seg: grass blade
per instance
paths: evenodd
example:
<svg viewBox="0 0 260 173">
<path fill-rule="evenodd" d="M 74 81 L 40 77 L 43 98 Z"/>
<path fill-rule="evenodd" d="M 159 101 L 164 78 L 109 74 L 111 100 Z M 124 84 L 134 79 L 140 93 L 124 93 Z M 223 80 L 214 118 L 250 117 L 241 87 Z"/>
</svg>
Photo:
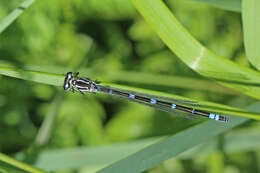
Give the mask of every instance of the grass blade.
<svg viewBox="0 0 260 173">
<path fill-rule="evenodd" d="M 100 173 L 108 173 L 123 172 L 128 173 L 141 172 L 153 167 L 154 166 L 189 149 L 195 146 L 200 143 L 204 142 L 212 138 L 212 137 L 220 134 L 247 121 L 249 120 L 245 118 L 240 118 L 236 117 L 230 122 L 226 124 L 222 124 L 211 121 L 204 123 L 198 125 L 186 130 L 179 133 L 178 134 L 162 140 L 143 149 L 138 152 L 111 165 L 97 172 Z M 259 111 L 258 106 L 259 108 L 259 103 L 250 106 L 246 109 L 253 111 Z"/>
<path fill-rule="evenodd" d="M 252 97 L 260 99 L 260 73 L 259 73 L 248 68 L 243 67 L 223 57 L 217 55 L 212 52 L 202 45 L 189 34 L 187 30 L 183 27 L 162 1 L 158 0 L 132 0 L 133 4 L 135 5 L 138 10 L 144 17 L 155 31 L 157 32 L 159 36 L 170 49 L 187 65 L 195 71 L 204 76 L 213 79 L 226 86 L 234 89 Z"/>
<path fill-rule="evenodd" d="M 131 71 L 109 71 L 101 73 L 98 73 L 89 68 L 87 69 L 82 69 L 78 68 L 83 72 L 79 74 L 82 76 L 88 76 L 94 79 L 105 81 L 105 80 L 112 81 L 144 84 L 149 85 L 155 85 L 154 81 L 158 81 L 155 84 L 161 87 L 173 87 L 190 89 L 197 90 L 203 90 L 220 93 L 225 94 L 238 95 L 239 93 L 233 90 L 223 86 L 219 85 L 212 81 L 209 81 L 204 79 L 200 79 L 183 76 L 167 75 L 158 74 L 154 74 L 142 72 L 143 73 Z M 61 67 L 55 66 L 54 67 L 48 66 L 27 66 L 23 69 L 31 71 L 50 71 L 57 74 L 61 73 L 65 74 L 67 69 Z M 0 62 L 0 70 L 2 69 L 3 74 L 10 75 L 7 72 L 11 70 L 12 65 L 5 62 Z M 18 71 L 13 67 L 13 71 Z M 83 73 L 87 70 L 88 73 Z M 6 71 L 4 73 L 4 68 Z M 189 85 L 192 83 L 194 85 Z"/>
<path fill-rule="evenodd" d="M 35 139 L 35 144 L 38 148 L 39 147 L 46 145 L 49 141 L 51 137 L 52 131 L 54 127 L 54 124 L 57 114 L 59 108 L 64 95 L 64 93 L 63 91 L 59 91 L 56 95 L 47 113 L 46 117 L 38 131 L 38 133 Z"/>
<path fill-rule="evenodd" d="M 157 85 L 161 87 L 165 86 L 166 87 L 173 87 L 189 89 L 198 90 L 208 91 L 226 94 L 238 95 L 239 93 L 235 91 L 221 85 L 216 84 L 215 82 L 206 80 L 188 77 L 184 76 L 168 75 L 156 74 L 135 72 L 125 71 L 108 71 L 103 75 L 103 78 L 108 79 L 111 81 L 116 81 L 133 83 L 144 84 L 152 85 Z M 194 85 L 189 85 L 192 83 Z M 156 81 L 156 84 L 155 83 L 154 81 Z"/>
<path fill-rule="evenodd" d="M 228 10 L 236 12 L 241 12 L 241 0 L 187 0 L 190 1 L 202 3 L 204 3 L 212 6 L 218 8 L 226 10 Z"/>
<path fill-rule="evenodd" d="M 142 149 L 158 142 L 166 137 L 157 137 L 155 138 L 143 139 L 131 142 L 109 145 L 105 146 L 91 147 L 81 147 L 69 149 L 62 149 L 46 151 L 40 153 L 35 164 L 34 165 L 40 168 L 50 171 L 55 171 L 67 169 L 78 169 L 86 166 L 86 170 L 90 172 L 94 172 L 104 167 L 122 159 L 125 158 L 131 154 L 133 154 Z M 223 143 L 223 150 L 227 153 L 246 151 L 253 151 L 259 149 L 260 139 L 259 133 L 257 133 L 258 129 L 254 129 L 250 130 L 246 129 L 247 130 L 240 130 L 231 133 L 224 136 Z M 218 138 L 210 141 L 199 145 L 177 156 L 177 158 L 184 159 L 189 159 L 200 156 L 206 156 L 218 150 L 219 150 L 219 145 Z"/>
<path fill-rule="evenodd" d="M 187 150 L 197 145 L 210 139 L 215 136 L 224 132 L 234 127 L 247 121 L 249 119 L 235 117 L 232 121 L 226 124 L 222 124 L 211 121 L 198 125 L 182 132 L 176 135 L 170 137 L 155 144 L 149 146 L 136 153 L 113 164 L 97 172 L 99 173 L 112 173 L 119 172 L 130 173 L 141 172 L 153 167 L 158 164 Z"/>
<path fill-rule="evenodd" d="M 244 0 L 242 4 L 242 16 L 243 22 L 244 38 L 244 42 L 247 56 L 250 62 L 259 70 L 260 70 L 260 51 L 259 47 L 260 43 L 260 1 L 258 0 Z"/>
<path fill-rule="evenodd" d="M 11 158 L 12 157 L 9 157 L 1 153 L 0 154 L 0 172 L 1 170 L 2 169 L 7 170 L 11 172 L 25 173 L 28 172 L 39 173 L 43 173 L 45 172 L 37 168 L 35 168 L 26 164 Z"/>
<path fill-rule="evenodd" d="M 15 19 L 19 17 L 24 11 L 26 9 L 30 6 L 32 5 L 32 3 L 36 0 L 26 0 L 22 3 L 9 14 L 0 24 L 0 34 L 11 24 L 15 21 Z"/>
<path fill-rule="evenodd" d="M 259 128 L 252 128 L 254 129 L 249 130 L 251 129 L 238 130 L 229 134 L 225 135 L 223 139 L 223 151 L 225 151 L 225 153 L 229 153 L 245 151 L 253 151 L 259 149 L 260 141 Z M 190 159 L 198 156 L 207 155 L 214 152 L 219 150 L 219 139 L 216 139 L 209 142 L 200 145 L 178 156 L 178 158 L 185 159 Z"/>
<path fill-rule="evenodd" d="M 8 66 L 1 66 L 0 64 L 0 74 L 8 76 L 26 80 L 37 82 L 41 83 L 46 84 L 57 86 L 62 86 L 63 84 L 64 79 L 64 75 L 55 74 L 46 72 L 42 72 L 27 70 L 19 69 L 14 67 Z"/>
<path fill-rule="evenodd" d="M 64 75 L 54 74 L 52 73 L 42 72 L 27 70 L 18 69 L 13 67 L 0 66 L 0 74 L 1 74 L 13 77 L 32 81 L 62 87 L 64 80 Z M 196 101 L 199 105 L 199 109 L 211 112 L 217 112 L 224 115 L 232 115 L 245 117 L 259 120 L 260 118 L 259 114 L 257 113 L 245 111 L 242 109 L 237 108 L 219 104 L 201 101 Z M 173 99 L 178 99 L 195 101 L 188 98 L 182 97 L 176 95 L 160 92 L 148 90 L 137 88 L 120 85 L 113 84 L 107 83 L 103 83 L 101 84 L 112 86 L 110 87 L 115 87 L 119 89 L 134 90 L 132 91 L 155 95 L 169 97 Z"/>
<path fill-rule="evenodd" d="M 156 138 L 144 139 L 132 142 L 96 147 L 80 148 L 57 150 L 47 151 L 40 154 L 35 164 L 38 167 L 46 170 L 53 171 L 68 169 L 76 169 L 87 166 L 87 168 L 93 170 L 88 172 L 93 172 L 106 166 L 133 153 L 162 139 L 160 136 Z"/>
</svg>

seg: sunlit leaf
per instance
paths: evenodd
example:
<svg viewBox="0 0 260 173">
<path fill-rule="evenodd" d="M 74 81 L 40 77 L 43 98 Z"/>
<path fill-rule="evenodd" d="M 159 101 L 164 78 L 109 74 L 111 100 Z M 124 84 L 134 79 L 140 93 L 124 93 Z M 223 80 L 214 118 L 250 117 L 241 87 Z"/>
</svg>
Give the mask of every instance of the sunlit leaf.
<svg viewBox="0 0 260 173">
<path fill-rule="evenodd" d="M 13 77 L 32 81 L 51 85 L 59 86 L 60 88 L 63 86 L 64 78 L 66 76 L 59 74 L 55 74 L 47 72 L 42 72 L 27 70 L 18 69 L 14 67 L 5 67 L 7 66 L 1 67 L 0 65 L 0 74 Z M 220 113 L 224 115 L 232 115 L 239 116 L 256 119 L 260 119 L 260 117 L 257 113 L 245 111 L 242 109 L 237 108 L 219 104 L 202 101 L 197 100 L 194 102 L 198 102 L 199 109 L 204 110 L 211 112 L 216 112 Z M 168 97 L 174 100 L 175 99 L 187 100 L 194 101 L 194 100 L 187 98 L 171 94 L 160 92 L 131 87 L 127 86 L 119 85 L 108 83 L 103 83 L 104 85 L 108 85 L 112 87 L 115 87 L 119 89 L 124 89 L 142 93 L 147 94 L 155 95 L 164 97 Z"/>
<path fill-rule="evenodd" d="M 241 11 L 241 0 L 189 0 L 187 1 L 192 1 L 197 2 L 204 3 L 212 6 L 218 8 L 232 11 L 239 12 Z"/>
<path fill-rule="evenodd" d="M 12 172 L 23 173 L 29 172 L 38 173 L 43 173 L 45 172 L 41 170 L 28 165 L 22 162 L 16 160 L 8 156 L 1 153 L 0 154 L 0 171 Z"/>
<path fill-rule="evenodd" d="M 141 14 L 143 15 L 150 25 L 157 33 L 167 46 L 187 65 L 192 69 L 202 75 L 209 78 L 217 81 L 221 84 L 234 89 L 242 93 L 258 99 L 260 98 L 260 73 L 259 73 L 248 68 L 243 67 L 223 57 L 217 55 L 202 45 L 194 38 L 190 34 L 181 24 L 175 17 L 162 1 L 158 0 L 131 0 Z"/>
<path fill-rule="evenodd" d="M 16 18 L 18 18 L 28 7 L 32 5 L 32 3 L 36 0 L 26 0 L 22 3 L 16 8 L 5 18 L 4 19 L 4 20 L 0 22 L 0 33 L 4 31 L 8 26 L 14 22 Z"/>
<path fill-rule="evenodd" d="M 0 74 L 4 75 L 21 79 L 23 79 L 36 82 L 52 85 L 58 86 L 62 86 L 64 84 L 62 84 L 64 80 L 64 76 L 60 74 L 56 74 L 45 72 L 32 71 L 28 70 L 19 69 L 14 67 L 0 66 Z"/>
<path fill-rule="evenodd" d="M 158 137 L 152 138 L 139 140 L 131 142 L 96 147 L 53 150 L 42 152 L 39 156 L 35 165 L 38 167 L 51 171 L 55 171 L 63 169 L 75 169 L 79 168 L 86 167 L 88 171 L 95 171 L 120 160 L 130 155 L 134 154 L 138 151 L 143 151 L 167 139 L 167 137 Z M 234 133 L 225 135 L 223 143 L 225 152 L 251 151 L 259 148 L 260 138 L 259 134 L 257 132 L 248 130 L 240 131 Z M 207 155 L 217 150 L 218 150 L 218 138 L 207 142 L 192 148 L 192 150 L 188 150 L 182 154 L 178 155 L 177 158 L 183 159 L 187 159 L 195 157 L 199 155 Z M 256 104 L 249 107 L 249 110 L 256 111 L 259 104 Z M 195 126 L 188 130 L 182 133 L 186 136 L 190 131 L 190 134 L 193 128 L 197 129 L 198 127 Z M 246 119 L 240 119 L 238 122 L 242 123 L 246 121 Z M 174 150 L 173 144 L 168 151 Z M 183 143 L 186 143 L 186 137 L 184 135 Z M 230 128 L 235 124 L 228 126 L 226 130 Z M 202 133 L 206 133 L 202 127 L 201 129 Z M 212 132 L 216 132 L 213 129 Z M 172 136 L 173 139 L 176 136 Z M 219 130 L 219 127 L 216 129 Z"/>
<path fill-rule="evenodd" d="M 244 37 L 244 41 L 246 52 L 247 57 L 252 64 L 259 70 L 260 70 L 260 51 L 259 47 L 260 43 L 260 1 L 258 0 L 244 0 L 242 4 L 242 15 L 243 23 Z"/>
</svg>

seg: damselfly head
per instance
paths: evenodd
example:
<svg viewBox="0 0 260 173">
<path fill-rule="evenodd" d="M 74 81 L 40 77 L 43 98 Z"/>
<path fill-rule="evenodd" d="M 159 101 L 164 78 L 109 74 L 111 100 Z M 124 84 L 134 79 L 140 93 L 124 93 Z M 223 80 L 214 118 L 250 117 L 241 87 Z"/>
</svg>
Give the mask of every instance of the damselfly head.
<svg viewBox="0 0 260 173">
<path fill-rule="evenodd" d="M 65 78 L 63 87 L 65 91 L 66 90 L 69 90 L 70 88 L 71 81 L 73 78 L 73 73 L 72 72 L 68 72 Z"/>
</svg>

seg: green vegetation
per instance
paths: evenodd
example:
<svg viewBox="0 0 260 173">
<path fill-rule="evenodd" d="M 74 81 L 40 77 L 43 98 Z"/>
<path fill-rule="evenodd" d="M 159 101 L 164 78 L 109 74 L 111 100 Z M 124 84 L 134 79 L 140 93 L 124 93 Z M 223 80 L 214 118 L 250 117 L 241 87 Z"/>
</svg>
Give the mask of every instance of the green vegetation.
<svg viewBox="0 0 260 173">
<path fill-rule="evenodd" d="M 242 1 L 238 0 L 166 0 L 106 0 L 102 1 L 90 0 L 61 1 L 55 0 L 39 1 L 35 0 L 0 1 L 0 144 L 0 172 L 74 172 L 131 173 L 144 171 L 148 173 L 189 172 L 258 172 L 259 149 L 260 137 L 258 133 L 260 115 L 259 104 L 256 100 L 260 98 L 260 73 L 253 68 L 259 69 L 259 46 L 260 30 L 260 3 L 256 0 Z M 62 88 L 64 76 L 69 71 L 79 71 L 80 75 L 99 80 L 108 85 L 176 98 L 195 100 L 200 104 L 200 109 L 229 115 L 230 121 L 226 123 L 198 119 L 190 120 L 159 111 L 152 108 L 99 94 L 87 94 L 83 96 L 77 93 L 64 92 Z"/>
</svg>

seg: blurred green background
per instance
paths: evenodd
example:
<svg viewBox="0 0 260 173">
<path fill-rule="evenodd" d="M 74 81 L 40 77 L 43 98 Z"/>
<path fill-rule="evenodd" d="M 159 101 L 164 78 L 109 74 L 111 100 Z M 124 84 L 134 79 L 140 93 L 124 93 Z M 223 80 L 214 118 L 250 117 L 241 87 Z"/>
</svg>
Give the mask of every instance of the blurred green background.
<svg viewBox="0 0 260 173">
<path fill-rule="evenodd" d="M 239 107 L 249 105 L 254 100 L 211 82 L 192 71 L 175 56 L 164 44 L 135 9 L 129 0 L 77 0 L 69 1 L 46 0 L 35 2 L 22 16 L 0 35 L 0 61 L 10 63 L 20 68 L 31 68 L 35 70 L 63 74 L 69 71 L 80 71 L 82 75 L 105 82 L 110 82 L 171 93 L 201 100 L 206 100 Z M 97 94 L 83 96 L 79 94 L 64 93 L 61 87 L 55 87 L 12 78 L 0 75 L 0 151 L 9 155 L 13 155 L 17 153 L 40 153 L 47 150 L 105 145 L 106 144 L 157 136 L 174 134 L 197 123 L 197 121 L 191 121 L 165 113 L 134 103 Z M 165 0 L 166 4 L 191 34 L 203 44 L 217 54 L 227 57 L 239 64 L 249 67 L 249 64 L 244 53 L 241 19 L 241 14 L 214 8 L 207 5 L 180 0 Z M 259 148 L 239 152 L 210 154 L 199 157 L 172 159 L 148 171 L 149 173 L 188 172 L 218 172 L 217 168 L 212 167 L 210 162 L 216 161 L 217 167 L 224 167 L 224 172 L 228 173 L 251 172 L 258 172 L 259 154 Z M 4 19 L 23 0 L 0 0 L 0 20 Z M 249 130 L 257 133 L 259 122 L 252 121 L 227 133 L 232 133 L 237 130 Z M 84 172 L 84 170 L 69 170 L 56 172 Z M 168 79 L 175 78 L 176 83 L 167 83 Z"/>
</svg>

